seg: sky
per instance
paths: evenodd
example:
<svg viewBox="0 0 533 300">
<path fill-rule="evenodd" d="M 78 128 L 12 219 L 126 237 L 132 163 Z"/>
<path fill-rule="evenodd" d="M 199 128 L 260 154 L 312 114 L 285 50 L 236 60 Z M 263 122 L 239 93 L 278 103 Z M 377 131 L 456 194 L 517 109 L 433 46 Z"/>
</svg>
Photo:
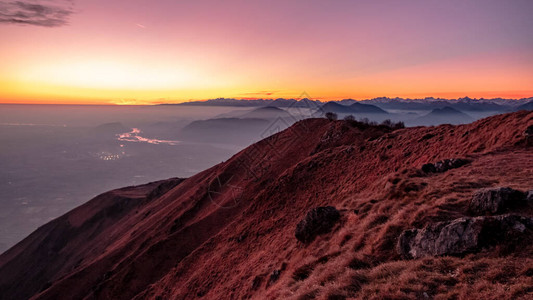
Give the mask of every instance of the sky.
<svg viewBox="0 0 533 300">
<path fill-rule="evenodd" d="M 533 0 L 450 0 L 298 1 L 260 1 L 96 0 L 0 0 L 0 103 L 143 104 L 169 103 L 222 97 L 245 98 L 296 98 L 304 92 L 316 99 L 365 99 L 383 96 L 420 98 L 431 97 L 457 98 L 462 96 L 491 98 L 495 97 L 520 98 L 533 96 Z"/>
</svg>

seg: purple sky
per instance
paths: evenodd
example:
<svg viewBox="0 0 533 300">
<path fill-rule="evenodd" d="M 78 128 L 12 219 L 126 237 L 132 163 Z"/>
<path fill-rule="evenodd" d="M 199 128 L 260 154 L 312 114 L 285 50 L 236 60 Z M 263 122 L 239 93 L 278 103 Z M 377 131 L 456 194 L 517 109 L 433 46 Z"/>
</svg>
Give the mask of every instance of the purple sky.
<svg viewBox="0 0 533 300">
<path fill-rule="evenodd" d="M 1 1 L 0 35 L 2 39 L 0 70 L 1 102 L 73 101 L 86 103 L 92 101 L 105 103 L 130 99 L 135 102 L 153 102 L 159 99 L 183 100 L 216 97 L 244 97 L 248 95 L 279 97 L 294 97 L 305 90 L 314 97 L 325 98 L 392 96 L 531 96 L 533 89 L 533 0 L 481 1 L 214 1 L 81 0 L 73 1 L 26 1 L 63 9 L 50 11 L 50 15 L 30 16 L 26 7 L 27 18 L 14 24 L 8 14 L 13 12 L 12 1 Z"/>
</svg>

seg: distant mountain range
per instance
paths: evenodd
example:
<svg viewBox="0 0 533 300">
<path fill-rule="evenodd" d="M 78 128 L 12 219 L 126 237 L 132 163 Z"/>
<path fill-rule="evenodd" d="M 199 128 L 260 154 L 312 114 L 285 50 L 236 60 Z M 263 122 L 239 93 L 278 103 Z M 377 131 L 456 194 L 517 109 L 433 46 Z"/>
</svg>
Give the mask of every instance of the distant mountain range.
<svg viewBox="0 0 533 300">
<path fill-rule="evenodd" d="M 293 118 L 286 110 L 273 106 L 266 106 L 253 109 L 248 108 L 243 110 L 237 110 L 222 114 L 215 117 L 216 118 L 255 118 L 264 119 L 287 118 Z"/>
<path fill-rule="evenodd" d="M 474 121 L 474 118 L 473 118 L 467 114 L 449 106 L 445 106 L 447 107 L 433 109 L 430 113 L 427 114 L 412 120 L 407 120 L 406 123 L 411 126 L 425 126 L 429 125 L 450 124 L 455 124 L 453 125 L 461 124 L 465 124 Z"/>
<path fill-rule="evenodd" d="M 331 112 L 338 114 L 342 118 L 350 114 L 358 119 L 368 119 L 379 123 L 387 119 L 395 121 L 402 121 L 409 126 L 427 126 L 443 124 L 465 124 L 484 117 L 501 113 L 533 109 L 533 98 L 514 99 L 473 99 L 468 97 L 457 99 L 444 99 L 436 98 L 414 99 L 390 98 L 381 97 L 369 100 L 344 99 L 339 101 L 330 101 L 325 103 L 317 100 L 304 99 L 300 100 L 292 99 L 261 99 L 249 100 L 227 99 L 222 98 L 210 100 L 165 105 L 218 106 L 237 107 L 238 109 L 217 116 L 208 120 L 194 122 L 184 128 L 179 136 L 180 139 L 191 140 L 197 140 L 201 136 L 202 141 L 206 141 L 205 136 L 210 141 L 244 144 L 246 139 L 242 140 L 238 138 L 239 134 L 248 137 L 261 133 L 260 126 L 266 127 L 276 119 L 281 120 L 284 128 L 290 125 L 295 121 L 309 117 L 323 117 L 325 113 Z M 218 129 L 228 130 L 235 133 L 236 137 L 228 138 Z M 301 115 L 303 111 L 308 111 L 307 115 Z"/>
<path fill-rule="evenodd" d="M 223 144 L 244 145 L 248 145 L 252 141 L 264 138 L 272 134 L 269 130 L 282 130 L 290 126 L 296 121 L 295 117 L 290 114 L 285 110 L 277 107 L 269 106 L 252 109 L 238 110 L 219 115 L 212 119 L 200 120 L 194 121 L 183 128 L 178 134 L 178 139 L 188 141 Z"/>
<path fill-rule="evenodd" d="M 439 108 L 450 107 L 462 111 L 467 111 L 478 112 L 485 111 L 508 112 L 517 110 L 518 107 L 524 106 L 524 109 L 533 106 L 533 97 L 528 98 L 516 99 L 493 98 L 491 99 L 475 99 L 467 97 L 456 99 L 447 99 L 430 97 L 421 99 L 397 98 L 380 97 L 378 98 L 362 100 L 346 99 L 334 101 L 330 101 L 326 103 L 319 100 L 312 100 L 305 98 L 300 100 L 279 98 L 280 99 L 258 99 L 246 100 L 227 98 L 220 98 L 201 101 L 195 101 L 176 104 L 161 104 L 165 105 L 211 106 L 259 107 L 264 106 L 291 108 L 289 107 L 308 108 L 317 109 L 328 103 L 335 103 L 346 107 L 350 106 L 355 109 L 354 104 L 359 104 L 358 109 L 367 112 L 365 108 L 360 106 L 364 104 L 368 105 L 372 105 L 382 110 L 424 110 L 429 111 Z M 330 104 L 325 108 L 339 113 L 344 112 L 349 113 L 350 109 L 346 109 L 342 107 Z M 379 112 L 374 108 L 375 112 Z"/>
<path fill-rule="evenodd" d="M 513 111 L 515 107 L 533 101 L 533 98 L 513 99 L 504 99 L 500 98 L 488 99 L 474 99 L 467 97 L 456 99 L 428 98 L 420 99 L 413 99 L 391 98 L 382 97 L 369 100 L 363 100 L 361 103 L 371 104 L 376 105 L 384 109 L 395 110 L 432 110 L 438 108 L 451 107 L 463 111 Z"/>
<path fill-rule="evenodd" d="M 530 101 L 515 108 L 516 111 L 525 110 L 533 110 L 533 100 L 531 101 Z"/>
<path fill-rule="evenodd" d="M 370 104 L 366 104 L 355 102 L 349 105 L 340 104 L 336 102 L 329 102 L 320 107 L 323 112 L 329 112 L 345 114 L 389 114 L 384 110 L 375 105 Z"/>
<path fill-rule="evenodd" d="M 248 107 L 259 107 L 263 106 L 280 107 L 301 107 L 316 108 L 324 104 L 318 100 L 312 100 L 305 98 L 300 100 L 294 99 L 286 99 L 282 98 L 276 99 L 253 99 L 249 100 L 228 98 L 218 98 L 216 99 L 205 100 L 199 101 L 194 101 L 175 104 L 160 104 L 163 105 L 176 105 L 199 106 L 225 106 Z"/>
</svg>

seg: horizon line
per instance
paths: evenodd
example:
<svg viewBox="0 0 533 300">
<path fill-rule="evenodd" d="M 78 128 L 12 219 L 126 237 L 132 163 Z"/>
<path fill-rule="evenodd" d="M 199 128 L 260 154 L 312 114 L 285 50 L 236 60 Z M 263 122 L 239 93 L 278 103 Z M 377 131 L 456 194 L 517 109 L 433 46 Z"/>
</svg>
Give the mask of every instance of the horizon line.
<svg viewBox="0 0 533 300">
<path fill-rule="evenodd" d="M 494 100 L 498 99 L 515 101 L 529 99 L 533 98 L 533 96 L 517 98 L 497 97 L 486 98 L 482 97 L 477 98 L 475 97 L 466 96 L 455 98 L 447 98 L 431 96 L 416 98 L 406 97 L 402 97 L 378 96 L 380 97 L 366 98 L 364 99 L 348 98 L 325 100 L 318 98 L 302 97 L 304 98 L 282 98 L 284 97 L 274 98 L 222 97 L 203 99 L 175 100 L 177 101 L 162 102 L 140 101 L 136 104 L 134 100 L 128 101 L 131 103 L 124 103 L 124 101 L 117 101 L 109 100 L 109 102 L 95 103 L 76 103 L 46 102 L 48 103 L 30 101 L 26 102 L 0 102 L 0 105 L 58 105 L 81 106 L 146 106 L 169 105 L 175 105 L 193 103 L 200 103 L 209 101 L 224 100 L 249 101 L 254 101 L 261 100 L 265 101 L 286 100 L 290 100 L 301 101 L 306 99 L 325 103 L 330 102 L 334 102 L 348 100 L 361 101 L 365 101 L 386 98 L 384 99 L 413 100 L 425 100 L 429 99 L 449 101 L 464 99 L 479 100 Z"/>
</svg>

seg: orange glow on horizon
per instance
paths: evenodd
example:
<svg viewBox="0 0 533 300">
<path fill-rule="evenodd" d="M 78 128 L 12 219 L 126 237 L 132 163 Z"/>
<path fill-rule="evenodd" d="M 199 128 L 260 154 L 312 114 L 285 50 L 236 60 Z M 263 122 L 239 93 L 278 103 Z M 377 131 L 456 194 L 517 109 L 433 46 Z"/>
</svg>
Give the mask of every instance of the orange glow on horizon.
<svg viewBox="0 0 533 300">
<path fill-rule="evenodd" d="M 151 64 L 141 63 L 132 58 L 122 58 L 112 55 L 106 60 L 90 59 L 67 59 L 59 57 L 45 62 L 31 62 L 20 68 L 0 70 L 0 103 L 64 104 L 145 105 L 165 103 L 174 103 L 217 98 L 235 98 L 239 99 L 258 98 L 268 99 L 283 98 L 296 98 L 305 90 L 312 98 L 325 101 L 351 98 L 360 100 L 381 97 L 423 98 L 428 97 L 457 98 L 468 96 L 472 98 L 527 98 L 533 96 L 533 71 L 522 64 L 523 58 L 513 53 L 503 53 L 496 58 L 492 55 L 481 55 L 437 61 L 377 71 L 358 73 L 353 77 L 329 73 L 327 78 L 321 74 L 303 73 L 298 76 L 280 66 L 270 69 L 266 67 L 235 66 L 240 70 L 226 74 L 226 69 L 216 69 L 169 62 L 165 65 L 165 60 L 154 60 Z"/>
<path fill-rule="evenodd" d="M 298 96 L 304 91 L 296 92 L 289 94 L 279 94 L 278 96 L 266 95 L 263 97 L 240 97 L 241 93 L 222 95 L 216 92 L 209 93 L 213 96 L 182 97 L 184 98 L 162 98 L 156 99 L 146 98 L 147 100 L 132 98 L 109 97 L 101 96 L 101 98 L 88 96 L 84 97 L 77 97 L 56 95 L 52 94 L 48 95 L 43 94 L 2 98 L 0 98 L 0 104 L 57 104 L 80 105 L 150 105 L 180 103 L 195 101 L 203 101 L 218 98 L 230 98 L 242 100 L 269 99 L 285 98 L 286 99 L 299 99 Z M 316 94 L 308 93 L 313 100 L 327 101 L 347 99 L 363 100 L 381 97 L 419 99 L 430 97 L 448 99 L 455 99 L 464 97 L 489 99 L 494 98 L 519 99 L 533 97 L 533 91 L 488 91 L 466 92 L 462 91 L 456 92 L 439 92 L 435 93 L 425 92 L 409 94 L 400 93 L 396 94 L 379 93 L 373 94 L 349 95 L 342 93 L 333 93 L 328 96 L 321 96 L 321 94 Z M 145 92 L 147 96 L 153 95 L 153 92 Z M 108 94 L 122 93 L 120 91 L 116 91 Z M 206 93 L 197 92 L 202 95 L 209 95 Z"/>
<path fill-rule="evenodd" d="M 268 1 L 223 3 L 218 1 L 157 1 L 76 1 L 78 6 L 67 25 L 50 28 L 28 25 L 0 24 L 1 47 L 0 54 L 0 103 L 93 104 L 135 104 L 144 105 L 218 98 L 296 98 L 305 90 L 313 99 L 334 100 L 350 98 L 363 100 L 378 97 L 424 98 L 429 97 L 457 98 L 468 96 L 472 98 L 525 98 L 533 96 L 533 59 L 530 9 L 531 3 L 500 4 L 497 0 L 482 6 L 470 2 L 457 5 L 444 2 L 391 3 L 387 6 L 373 1 L 347 1 L 328 6 L 322 1 Z"/>
</svg>

